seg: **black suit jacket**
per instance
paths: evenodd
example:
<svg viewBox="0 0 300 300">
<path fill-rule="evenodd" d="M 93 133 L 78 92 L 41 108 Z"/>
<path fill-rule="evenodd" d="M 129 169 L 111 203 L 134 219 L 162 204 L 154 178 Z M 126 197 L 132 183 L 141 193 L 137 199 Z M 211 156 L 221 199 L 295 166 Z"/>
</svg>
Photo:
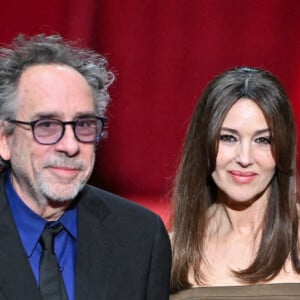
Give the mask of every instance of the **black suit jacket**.
<svg viewBox="0 0 300 300">
<path fill-rule="evenodd" d="M 135 204 L 117 196 L 91 186 L 86 186 L 77 198 L 78 204 L 78 243 L 76 263 L 76 289 L 75 294 L 77 300 L 95 300 L 99 299 L 112 300 L 158 300 L 169 299 L 169 279 L 171 255 L 169 239 L 161 219 L 153 213 Z M 31 268 L 25 253 L 5 195 L 3 180 L 3 175 L 0 179 L 0 299 L 19 300 L 29 300 L 41 299 Z"/>
</svg>

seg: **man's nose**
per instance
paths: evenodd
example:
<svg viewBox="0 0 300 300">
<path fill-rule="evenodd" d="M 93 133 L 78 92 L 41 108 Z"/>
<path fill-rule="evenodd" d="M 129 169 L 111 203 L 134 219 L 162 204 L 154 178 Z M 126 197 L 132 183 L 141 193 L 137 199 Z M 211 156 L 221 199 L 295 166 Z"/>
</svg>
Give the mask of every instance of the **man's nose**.
<svg viewBox="0 0 300 300">
<path fill-rule="evenodd" d="M 70 156 L 70 157 L 74 156 L 79 152 L 80 142 L 76 139 L 74 131 L 71 125 L 69 124 L 65 126 L 65 130 L 63 135 L 61 139 L 55 144 L 55 149 L 58 151 L 66 153 L 66 155 Z"/>
</svg>

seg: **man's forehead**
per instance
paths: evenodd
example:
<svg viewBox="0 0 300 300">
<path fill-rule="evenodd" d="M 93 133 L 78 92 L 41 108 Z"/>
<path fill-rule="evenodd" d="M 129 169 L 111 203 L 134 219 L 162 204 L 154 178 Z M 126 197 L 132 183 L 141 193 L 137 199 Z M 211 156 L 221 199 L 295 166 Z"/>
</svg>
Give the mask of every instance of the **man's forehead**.
<svg viewBox="0 0 300 300">
<path fill-rule="evenodd" d="M 57 114 L 61 111 L 63 112 L 68 110 L 73 114 L 89 113 L 87 114 L 95 113 L 95 105 L 92 90 L 83 76 L 74 69 L 68 66 L 52 64 L 50 65 L 36 65 L 28 67 L 21 76 L 17 91 L 17 96 L 19 103 L 19 111 L 31 109 L 32 110 L 30 114 Z"/>
<path fill-rule="evenodd" d="M 20 81 L 19 85 L 20 85 L 25 82 L 30 81 L 43 81 L 51 79 L 55 80 L 55 79 L 59 80 L 59 77 L 63 77 L 70 80 L 73 79 L 80 79 L 87 84 L 88 84 L 85 79 L 78 71 L 71 67 L 67 65 L 57 64 L 36 64 L 38 65 L 33 65 L 28 67 L 25 69 L 20 77 Z"/>
</svg>

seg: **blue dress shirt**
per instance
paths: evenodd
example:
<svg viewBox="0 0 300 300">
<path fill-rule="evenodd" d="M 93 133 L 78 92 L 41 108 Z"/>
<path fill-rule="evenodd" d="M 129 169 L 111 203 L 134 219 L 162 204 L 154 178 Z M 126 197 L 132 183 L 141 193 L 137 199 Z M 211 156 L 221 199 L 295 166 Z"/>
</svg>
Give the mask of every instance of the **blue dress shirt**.
<svg viewBox="0 0 300 300">
<path fill-rule="evenodd" d="M 29 208 L 20 198 L 13 187 L 9 176 L 9 172 L 6 172 L 5 179 L 5 187 L 8 200 L 22 243 L 30 264 L 38 286 L 39 284 L 39 266 L 42 248 L 41 247 L 39 241 L 40 236 L 45 226 L 51 226 L 59 222 L 63 224 L 65 229 L 55 237 L 55 241 L 54 250 L 58 259 L 58 263 L 63 277 L 67 293 L 70 300 L 75 300 L 75 263 L 76 255 L 77 233 L 77 206 L 67 210 L 57 222 L 48 222 Z"/>
</svg>

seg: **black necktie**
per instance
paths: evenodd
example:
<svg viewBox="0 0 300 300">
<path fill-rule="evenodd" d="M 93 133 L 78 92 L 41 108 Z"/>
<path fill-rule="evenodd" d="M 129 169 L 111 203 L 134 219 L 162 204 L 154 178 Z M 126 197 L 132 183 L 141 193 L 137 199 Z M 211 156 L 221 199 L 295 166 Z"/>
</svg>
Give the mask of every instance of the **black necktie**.
<svg viewBox="0 0 300 300">
<path fill-rule="evenodd" d="M 54 252 L 54 237 L 63 229 L 63 225 L 60 223 L 52 227 L 44 229 L 40 238 L 40 243 L 43 250 L 41 255 L 40 266 L 40 290 L 43 300 L 68 300 L 65 289 L 61 273 L 59 269 L 56 256 Z"/>
</svg>

